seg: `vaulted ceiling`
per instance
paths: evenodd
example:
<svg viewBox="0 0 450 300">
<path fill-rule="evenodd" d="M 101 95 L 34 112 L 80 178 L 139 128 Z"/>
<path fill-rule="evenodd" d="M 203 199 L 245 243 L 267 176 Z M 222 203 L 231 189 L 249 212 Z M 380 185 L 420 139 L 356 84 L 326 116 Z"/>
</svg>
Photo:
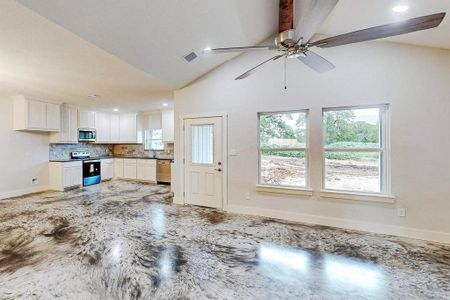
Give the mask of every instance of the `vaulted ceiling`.
<svg viewBox="0 0 450 300">
<path fill-rule="evenodd" d="M 2 0 L 0 4 L 0 64 L 4 73 L 8 70 L 7 78 L 12 89 L 19 89 L 19 85 L 28 84 L 31 90 L 42 93 L 52 91 L 56 96 L 61 95 L 84 104 L 87 93 L 97 93 L 106 94 L 104 106 L 121 104 L 129 108 L 139 107 L 152 108 L 153 103 L 168 100 L 173 90 L 184 86 L 238 54 L 204 56 L 201 51 L 207 47 L 254 45 L 274 36 L 277 32 L 278 14 L 278 0 L 136 0 L 132 1 L 114 0 L 79 0 L 75 1 L 57 0 Z M 341 0 L 320 30 L 320 34 L 333 35 L 436 12 L 450 12 L 450 0 Z M 389 39 L 390 41 L 450 49 L 450 15 L 440 28 Z M 408 4 L 411 10 L 400 14 L 391 12 L 394 4 Z M 200 56 L 190 64 L 181 58 L 192 50 Z"/>
</svg>

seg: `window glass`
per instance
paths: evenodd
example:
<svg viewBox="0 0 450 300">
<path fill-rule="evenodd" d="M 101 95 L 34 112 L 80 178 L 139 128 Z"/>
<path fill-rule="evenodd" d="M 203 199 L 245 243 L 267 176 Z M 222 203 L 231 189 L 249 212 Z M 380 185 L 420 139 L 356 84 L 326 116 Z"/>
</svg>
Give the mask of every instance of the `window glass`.
<svg viewBox="0 0 450 300">
<path fill-rule="evenodd" d="M 368 152 L 326 152 L 325 159 L 325 189 L 367 192 L 381 192 L 380 171 L 380 153 Z"/>
<path fill-rule="evenodd" d="M 268 185 L 292 187 L 306 187 L 307 183 L 307 113 L 304 111 L 297 111 L 293 112 L 283 112 L 265 113 L 259 114 L 259 137 L 260 165 L 259 184 Z"/>
<path fill-rule="evenodd" d="M 306 144 L 306 114 L 303 112 L 290 112 L 286 113 L 280 113 L 260 114 L 260 144 L 261 148 L 305 148 Z"/>
<path fill-rule="evenodd" d="M 191 128 L 191 136 L 192 140 L 191 142 L 192 148 L 191 155 L 192 155 L 191 159 L 192 163 L 197 164 L 213 164 L 213 125 L 192 125 Z"/>
<path fill-rule="evenodd" d="M 380 148 L 380 108 L 369 108 L 367 109 L 355 109 L 328 111 L 324 111 L 324 142 L 326 148 Z"/>
<path fill-rule="evenodd" d="M 380 107 L 356 108 L 346 108 L 324 109 L 323 114 L 324 164 L 324 180 L 323 185 L 325 189 L 332 190 L 336 190 L 375 193 L 386 192 L 386 170 L 385 153 L 386 141 L 382 133 L 386 126 L 385 122 L 386 106 L 378 106 Z"/>
<path fill-rule="evenodd" d="M 145 131 L 145 138 L 144 149 L 147 150 L 154 150 L 159 151 L 164 150 L 164 144 L 162 140 L 162 131 L 161 129 L 157 129 L 155 130 L 149 130 Z"/>
</svg>

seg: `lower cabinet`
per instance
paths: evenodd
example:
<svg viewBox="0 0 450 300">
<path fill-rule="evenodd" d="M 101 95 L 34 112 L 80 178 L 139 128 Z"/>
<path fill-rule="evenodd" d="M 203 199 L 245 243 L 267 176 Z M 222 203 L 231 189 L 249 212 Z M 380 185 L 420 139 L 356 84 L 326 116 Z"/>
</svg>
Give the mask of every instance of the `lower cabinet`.
<svg viewBox="0 0 450 300">
<path fill-rule="evenodd" d="M 114 177 L 117 178 L 129 179 L 145 181 L 152 182 L 156 182 L 156 159 L 126 159 L 114 158 Z"/>
<path fill-rule="evenodd" d="M 101 176 L 102 180 L 109 180 L 113 178 L 114 176 L 114 159 L 102 159 L 101 162 Z"/>
<path fill-rule="evenodd" d="M 137 179 L 137 160 L 135 159 L 124 159 L 124 178 L 129 179 Z"/>
<path fill-rule="evenodd" d="M 141 160 L 137 160 L 137 179 L 139 180 L 148 181 L 152 181 L 156 182 L 156 171 L 157 161 L 152 159 L 153 160 L 145 159 L 139 159 Z"/>
<path fill-rule="evenodd" d="M 124 159 L 116 159 L 118 158 L 114 159 L 114 176 L 117 178 L 124 178 Z"/>
<path fill-rule="evenodd" d="M 50 188 L 55 190 L 62 191 L 66 189 L 71 188 L 78 187 L 82 185 L 82 161 L 77 161 L 75 162 L 50 162 L 49 168 L 50 178 Z"/>
</svg>

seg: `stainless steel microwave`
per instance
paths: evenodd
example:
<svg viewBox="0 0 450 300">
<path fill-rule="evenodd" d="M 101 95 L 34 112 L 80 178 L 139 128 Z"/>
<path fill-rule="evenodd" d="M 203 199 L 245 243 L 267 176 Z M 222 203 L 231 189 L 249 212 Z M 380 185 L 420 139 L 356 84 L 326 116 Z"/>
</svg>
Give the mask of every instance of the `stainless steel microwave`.
<svg viewBox="0 0 450 300">
<path fill-rule="evenodd" d="M 78 141 L 81 142 L 95 142 L 96 140 L 96 133 L 95 129 L 79 129 L 78 132 Z"/>
</svg>

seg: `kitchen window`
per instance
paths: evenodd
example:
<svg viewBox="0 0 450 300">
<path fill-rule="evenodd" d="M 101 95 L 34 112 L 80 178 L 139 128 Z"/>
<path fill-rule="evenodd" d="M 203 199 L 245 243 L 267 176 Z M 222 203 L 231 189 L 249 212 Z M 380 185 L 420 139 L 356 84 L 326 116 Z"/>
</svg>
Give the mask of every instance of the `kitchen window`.
<svg viewBox="0 0 450 300">
<path fill-rule="evenodd" d="M 162 138 L 162 129 L 156 129 L 152 130 L 146 130 L 145 133 L 145 150 L 155 150 L 157 151 L 164 150 L 164 144 Z"/>
<path fill-rule="evenodd" d="M 307 129 L 308 115 L 308 111 L 292 111 L 288 112 L 280 112 L 258 113 L 259 127 L 259 186 L 263 188 L 268 187 L 305 188 L 308 184 L 308 147 L 307 143 L 308 137 Z"/>
<path fill-rule="evenodd" d="M 388 105 L 380 105 L 378 106 L 334 108 L 323 109 L 323 142 L 324 146 L 323 165 L 323 188 L 328 191 L 336 191 L 364 193 L 389 194 L 389 176 L 388 131 Z"/>
</svg>

